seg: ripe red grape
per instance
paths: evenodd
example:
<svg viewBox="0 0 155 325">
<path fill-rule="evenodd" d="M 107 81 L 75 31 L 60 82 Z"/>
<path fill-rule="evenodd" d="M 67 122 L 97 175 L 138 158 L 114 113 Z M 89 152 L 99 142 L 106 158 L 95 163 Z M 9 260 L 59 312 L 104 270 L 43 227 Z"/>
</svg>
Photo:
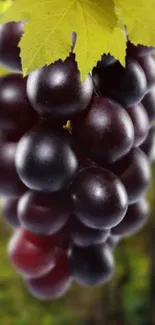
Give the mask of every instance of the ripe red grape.
<svg viewBox="0 0 155 325">
<path fill-rule="evenodd" d="M 138 148 L 133 148 L 128 155 L 116 163 L 108 167 L 115 173 L 115 174 L 119 176 L 126 189 L 128 196 L 128 200 L 130 204 L 137 202 L 140 198 L 146 191 L 148 187 L 150 179 L 150 165 L 146 155 Z"/>
<path fill-rule="evenodd" d="M 0 147 L 0 194 L 4 196 L 8 196 L 8 195 L 12 196 L 17 197 L 24 193 L 27 189 L 25 185 L 20 180 L 16 171 L 15 164 L 15 159 L 16 147 L 17 147 L 16 143 L 3 143 Z"/>
<path fill-rule="evenodd" d="M 93 91 L 93 85 L 91 76 L 89 75 L 83 84 L 80 78 L 80 74 L 78 70 L 74 55 L 73 54 L 67 57 L 65 61 L 59 60 L 49 66 L 46 66 L 31 73 L 28 78 L 27 87 L 27 92 L 31 103 L 36 111 L 40 114 L 47 118 L 52 119 L 69 119 L 74 116 L 78 114 L 86 108 L 91 98 Z"/>
<path fill-rule="evenodd" d="M 61 253 L 56 265 L 48 274 L 38 278 L 32 279 L 28 279 L 26 282 L 28 289 L 33 296 L 42 300 L 49 300 L 58 298 L 64 295 L 68 289 L 72 281 L 72 278 L 70 274 L 68 259 L 65 253 Z"/>
<path fill-rule="evenodd" d="M 85 247 L 73 246 L 70 253 L 69 257 L 73 278 L 79 283 L 83 285 L 100 285 L 110 280 L 113 274 L 114 268 L 114 262 L 111 250 L 109 250 L 107 246 L 103 244 L 103 245 Z"/>
<path fill-rule="evenodd" d="M 28 100 L 26 92 L 26 79 L 20 75 L 16 74 L 11 74 L 0 78 L 0 126 L 2 130 L 17 131 L 20 133 L 25 132 L 33 126 L 36 122 L 38 118 L 37 115 L 31 106 Z"/>
<path fill-rule="evenodd" d="M 5 197 L 1 198 L 1 203 L 2 215 L 3 217 L 6 221 L 11 227 L 16 228 L 20 227 L 20 223 L 18 218 L 17 213 L 18 198 L 10 197 Z"/>
<path fill-rule="evenodd" d="M 142 56 L 138 58 L 138 62 L 142 68 L 145 74 L 147 82 L 147 88 L 150 88 L 155 82 L 155 60 L 153 56 L 151 55 L 144 55 L 146 56 Z"/>
<path fill-rule="evenodd" d="M 10 260 L 17 270 L 27 277 L 36 277 L 41 276 L 48 273 L 52 269 L 53 269 L 56 264 L 57 259 L 60 252 L 60 248 L 58 247 L 59 241 L 55 236 L 52 241 L 52 237 L 47 239 L 47 243 L 45 238 L 41 238 L 21 228 L 18 231 L 17 229 L 11 238 L 8 247 L 8 252 Z"/>
<path fill-rule="evenodd" d="M 21 22 L 8 22 L 8 23 L 1 25 L 0 26 L 0 63 L 8 68 L 13 70 L 17 72 L 21 72 L 21 64 L 20 53 L 20 49 L 18 46 L 19 41 L 23 34 L 23 29 L 22 31 L 23 23 Z"/>
<path fill-rule="evenodd" d="M 128 113 L 133 123 L 134 129 L 134 142 L 133 146 L 136 147 L 137 147 L 143 142 L 147 135 L 149 127 L 149 123 L 148 116 L 144 107 L 140 104 L 129 108 L 128 111 Z"/>
<path fill-rule="evenodd" d="M 149 210 L 147 201 L 145 199 L 141 199 L 141 200 L 134 204 L 129 206 L 126 214 L 123 220 L 115 227 L 111 230 L 112 235 L 125 236 L 130 236 L 136 232 L 140 230 L 145 223 L 148 218 L 148 214 Z"/>
<path fill-rule="evenodd" d="M 23 195 L 19 201 L 18 208 L 18 217 L 22 226 L 30 231 L 44 235 L 51 235 L 57 232 L 64 226 L 68 219 L 70 215 L 70 204 L 68 195 L 67 191 L 63 191 L 50 194 L 39 193 L 37 192 L 28 191 Z"/>
<path fill-rule="evenodd" d="M 119 61 L 115 62 L 115 63 L 104 68 L 100 68 L 96 67 L 93 70 L 93 77 L 94 87 L 98 95 L 106 96 L 111 98 L 115 100 L 119 103 L 125 108 L 133 106 L 139 103 L 142 99 L 146 91 L 147 87 L 147 83 L 146 78 L 144 72 L 138 63 L 131 58 L 127 58 L 126 69 L 121 65 Z"/>
<path fill-rule="evenodd" d="M 18 174 L 21 179 L 30 189 L 45 192 L 52 192 L 60 190 L 64 187 L 69 183 L 76 172 L 78 167 L 78 162 L 74 144 L 73 140 L 70 134 L 65 130 L 53 130 L 45 123 L 41 123 L 43 124 L 37 126 L 22 137 L 17 146 L 16 155 L 16 166 Z"/>
<path fill-rule="evenodd" d="M 73 214 L 79 219 L 82 223 L 91 228 L 99 229 L 106 228 L 110 228 L 119 223 L 123 218 L 126 212 L 127 208 L 127 195 L 125 189 L 123 185 L 117 177 L 112 173 L 106 170 L 99 167 L 90 167 L 82 170 L 78 173 L 73 182 L 71 188 L 71 194 Z"/>
<path fill-rule="evenodd" d="M 142 101 L 142 103 L 147 113 L 150 125 L 151 123 L 151 126 L 155 119 L 155 86 L 153 87 L 152 87 L 150 91 L 145 95 Z"/>
<path fill-rule="evenodd" d="M 145 140 L 140 147 L 141 150 L 146 154 L 150 161 L 153 161 L 155 158 L 155 126 L 152 126 L 149 131 L 147 136 Z"/>
<path fill-rule="evenodd" d="M 79 117 L 75 118 L 72 122 L 72 130 L 73 136 L 83 153 L 94 161 L 100 164 L 112 163 L 122 157 L 129 152 L 133 144 L 134 138 L 134 132 L 133 125 L 131 119 L 128 114 L 121 106 L 109 99 L 105 97 L 94 97 L 88 107 L 87 111 L 82 113 Z"/>
</svg>

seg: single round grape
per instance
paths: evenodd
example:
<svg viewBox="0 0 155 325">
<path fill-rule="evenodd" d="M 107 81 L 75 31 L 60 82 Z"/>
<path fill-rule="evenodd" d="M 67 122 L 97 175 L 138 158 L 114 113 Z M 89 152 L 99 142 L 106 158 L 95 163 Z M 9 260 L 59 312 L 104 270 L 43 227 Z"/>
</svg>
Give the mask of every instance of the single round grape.
<svg viewBox="0 0 155 325">
<path fill-rule="evenodd" d="M 64 295 L 69 288 L 71 284 L 72 280 L 70 273 L 68 259 L 65 253 L 61 253 L 61 254 L 54 269 L 49 272 L 48 274 L 38 278 L 34 279 L 30 279 L 26 280 L 26 284 L 30 293 L 35 297 L 42 300 L 50 300 L 58 298 Z"/>
<path fill-rule="evenodd" d="M 17 213 L 17 207 L 19 199 L 18 198 L 10 197 L 2 197 L 1 200 L 1 209 L 2 215 L 3 217 L 6 221 L 12 228 L 16 228 L 20 227 L 20 224 Z"/>
<path fill-rule="evenodd" d="M 146 154 L 150 161 L 153 161 L 155 158 L 155 126 L 152 126 L 149 131 L 147 136 L 145 140 L 140 147 L 141 150 Z"/>
<path fill-rule="evenodd" d="M 136 147 L 137 147 L 143 142 L 147 135 L 149 128 L 149 123 L 148 116 L 144 107 L 142 107 L 144 106 L 140 104 L 129 108 L 128 111 L 128 113 L 132 121 L 134 128 L 134 142 L 133 146 Z"/>
<path fill-rule="evenodd" d="M 152 54 L 155 49 L 154 47 L 150 47 L 142 45 L 135 45 L 129 41 L 127 43 L 127 56 L 130 56 L 134 58 L 145 56 Z"/>
<path fill-rule="evenodd" d="M 147 88 L 150 88 L 155 82 L 155 60 L 153 56 L 151 55 L 144 55 L 146 56 L 142 56 L 138 58 L 138 62 L 142 68 L 145 74 L 147 82 Z"/>
<path fill-rule="evenodd" d="M 127 60 L 126 69 L 121 65 L 119 61 L 115 62 L 115 63 L 104 68 L 100 68 L 96 67 L 93 70 L 93 77 L 94 87 L 98 95 L 105 96 L 109 97 L 115 100 L 119 103 L 125 108 L 133 106 L 139 103 L 143 98 L 147 88 L 147 83 L 146 78 L 144 72 L 140 66 L 134 59 L 128 58 Z"/>
<path fill-rule="evenodd" d="M 123 185 L 117 177 L 112 173 L 106 170 L 99 167 L 92 167 L 83 169 L 78 173 L 73 182 L 71 188 L 71 193 L 72 207 L 73 213 L 82 223 L 91 228 L 99 229 L 106 228 L 110 228 L 119 223 L 123 218 L 126 212 L 128 203 L 127 199 L 127 195 L 125 189 Z"/>
<path fill-rule="evenodd" d="M 7 67 L 7 68 L 17 72 L 21 72 L 21 66 L 20 49 L 18 45 L 19 41 L 23 34 L 23 23 L 21 22 L 8 22 L 8 23 L 1 25 L 0 26 L 0 64 L 1 64 Z"/>
<path fill-rule="evenodd" d="M 150 166 L 149 161 L 146 155 L 138 148 L 133 148 L 128 155 L 116 163 L 110 166 L 109 165 L 109 169 L 113 171 L 115 174 L 119 176 L 121 180 L 124 185 L 128 195 L 128 200 L 129 204 L 132 204 L 138 201 L 140 198 L 146 191 L 148 187 L 150 180 Z"/>
<path fill-rule="evenodd" d="M 53 269 L 56 264 L 60 250 L 60 249 L 57 245 L 58 240 L 55 237 L 52 242 L 52 237 L 50 238 L 51 240 L 44 238 L 40 240 L 39 235 L 37 239 L 35 235 L 31 233 L 29 237 L 29 232 L 25 230 L 21 228 L 15 231 L 11 238 L 9 242 L 8 248 L 8 252 L 9 258 L 17 270 L 27 277 L 36 277 L 41 276 L 48 273 L 52 269 Z"/>
<path fill-rule="evenodd" d="M 78 71 L 77 64 L 75 60 L 75 56 L 73 54 L 67 57 L 65 61 L 59 60 L 49 66 L 46 66 L 31 73 L 28 78 L 27 85 L 27 91 L 29 99 L 32 105 L 37 112 L 47 118 L 52 119 L 69 119 L 83 111 L 87 106 L 92 97 L 93 89 L 93 85 L 91 76 L 89 75 L 83 84 L 81 81 L 80 76 L 80 72 Z"/>
<path fill-rule="evenodd" d="M 72 133 L 80 149 L 83 151 L 84 155 L 90 158 L 95 162 L 100 164 L 111 163 L 119 159 L 129 152 L 133 144 L 134 138 L 134 132 L 133 125 L 131 119 L 126 111 L 120 106 L 116 103 L 105 97 L 93 97 L 92 101 L 88 107 L 88 110 L 72 121 Z"/>
<path fill-rule="evenodd" d="M 52 130 L 45 122 L 37 126 L 22 137 L 17 146 L 16 155 L 16 166 L 19 176 L 23 182 L 29 189 L 45 192 L 52 192 L 60 190 L 64 188 L 69 183 L 76 172 L 78 168 L 78 161 L 73 140 L 69 133 L 65 130 Z"/>
<path fill-rule="evenodd" d="M 107 239 L 106 241 L 106 245 L 107 245 L 109 249 L 114 249 L 118 244 L 120 240 L 120 236 L 115 235 L 111 234 L 110 235 Z"/>
<path fill-rule="evenodd" d="M 114 262 L 111 250 L 109 250 L 107 246 L 103 244 L 103 245 L 94 246 L 86 247 L 73 246 L 70 252 L 69 259 L 73 277 L 77 282 L 83 285 L 100 285 L 108 281 L 112 278 L 114 269 Z"/>
<path fill-rule="evenodd" d="M 46 194 L 37 192 L 28 191 L 23 195 L 19 201 L 18 206 L 18 217 L 20 222 L 23 227 L 34 233 L 45 235 L 51 235 L 57 232 L 64 226 L 68 219 L 70 215 L 70 208 L 69 199 L 67 191 L 63 191 L 50 194 Z"/>
<path fill-rule="evenodd" d="M 126 214 L 124 218 L 116 227 L 112 228 L 111 233 L 112 235 L 125 236 L 131 236 L 142 228 L 148 218 L 149 209 L 148 206 L 146 199 L 141 199 L 141 200 L 134 204 L 129 206 Z"/>
<path fill-rule="evenodd" d="M 27 189 L 25 185 L 20 180 L 16 171 L 15 164 L 15 156 L 17 144 L 15 143 L 2 143 L 0 147 L 0 194 L 3 196 L 9 196 L 18 197 L 24 193 Z"/>
<path fill-rule="evenodd" d="M 98 61 L 97 66 L 98 67 L 106 67 L 116 62 L 117 61 L 114 57 L 109 54 L 103 54 L 100 61 Z"/>
<path fill-rule="evenodd" d="M 80 246 L 84 246 L 84 247 L 88 246 L 101 244 L 104 243 L 109 235 L 110 231 L 109 229 L 101 229 L 103 230 L 89 228 L 87 227 L 82 223 L 74 216 L 71 216 L 68 222 L 62 230 L 62 236 L 66 235 L 66 237 L 70 238 L 70 242 L 71 240 L 75 245 Z"/>
<path fill-rule="evenodd" d="M 24 78 L 20 75 L 16 74 L 11 74 L 0 78 L 0 126 L 2 130 L 17 131 L 20 133 L 28 131 L 36 122 L 39 118 L 31 106 L 28 100 L 26 92 L 26 78 Z"/>
<path fill-rule="evenodd" d="M 152 87 L 150 91 L 145 95 L 142 101 L 142 103 L 147 113 L 149 121 L 150 124 L 152 125 L 155 119 L 155 86 L 153 87 Z"/>
</svg>

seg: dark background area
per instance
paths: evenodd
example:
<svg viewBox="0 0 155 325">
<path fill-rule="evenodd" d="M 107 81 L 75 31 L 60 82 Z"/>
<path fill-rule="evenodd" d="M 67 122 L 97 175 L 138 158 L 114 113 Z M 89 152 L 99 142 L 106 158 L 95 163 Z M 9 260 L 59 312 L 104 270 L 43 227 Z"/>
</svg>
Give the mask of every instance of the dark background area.
<svg viewBox="0 0 155 325">
<path fill-rule="evenodd" d="M 20 277 L 13 268 L 10 263 L 7 256 L 7 243 L 11 232 L 10 228 L 6 225 L 1 215 L 0 222 L 0 323 L 4 325 L 70 325 L 74 323 L 74 325 L 98 325 L 102 324 L 111 325 L 146 325 L 155 325 L 155 226 L 155 163 L 152 168 L 152 182 L 147 195 L 150 205 L 150 217 L 148 222 L 140 232 L 131 237 L 121 241 L 114 252 L 116 265 L 115 276 L 111 282 L 101 287 L 80 287 L 74 283 L 69 291 L 63 298 L 50 302 L 41 302 L 31 296 L 27 291 Z"/>
</svg>

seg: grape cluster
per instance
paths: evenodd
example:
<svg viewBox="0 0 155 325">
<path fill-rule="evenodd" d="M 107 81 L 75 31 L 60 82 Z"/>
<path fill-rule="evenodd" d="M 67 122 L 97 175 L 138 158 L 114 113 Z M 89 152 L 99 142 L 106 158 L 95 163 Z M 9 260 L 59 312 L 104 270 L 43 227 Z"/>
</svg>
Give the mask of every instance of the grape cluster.
<svg viewBox="0 0 155 325">
<path fill-rule="evenodd" d="M 120 239 L 135 233 L 144 225 L 148 217 L 148 206 L 145 196 L 150 180 L 150 165 L 155 157 L 155 128 L 153 124 L 155 117 L 155 61 L 152 53 L 154 49 L 141 46 L 135 46 L 128 41 L 126 69 L 111 55 L 104 55 L 83 83 L 81 80 L 76 61 L 75 55 L 71 52 L 65 61 L 60 60 L 33 72 L 26 78 L 22 78 L 18 44 L 22 31 L 23 23 L 8 23 L 0 27 L 0 63 L 12 69 L 12 73 L 0 78 L 0 125 L 1 129 L 0 146 L 0 191 L 3 216 L 14 231 L 8 246 L 8 254 L 12 263 L 23 278 L 29 291 L 38 299 L 52 299 L 62 296 L 74 280 L 83 285 L 100 285 L 110 280 L 114 273 L 113 248 L 119 243 Z"/>
</svg>

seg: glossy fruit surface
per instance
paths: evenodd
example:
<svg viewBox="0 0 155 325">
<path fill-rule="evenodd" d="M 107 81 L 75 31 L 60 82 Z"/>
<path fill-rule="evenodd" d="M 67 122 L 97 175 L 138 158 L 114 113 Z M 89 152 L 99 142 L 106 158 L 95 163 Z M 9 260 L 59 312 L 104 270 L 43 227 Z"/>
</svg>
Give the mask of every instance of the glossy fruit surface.
<svg viewBox="0 0 155 325">
<path fill-rule="evenodd" d="M 82 150 L 83 154 L 91 159 L 95 162 L 102 165 L 102 164 L 111 163 L 119 159 L 129 152 L 133 144 L 134 138 L 134 132 L 133 125 L 131 119 L 126 111 L 119 105 L 115 102 L 105 97 L 94 97 L 88 107 L 87 111 L 82 114 L 76 118 L 72 122 L 72 133 L 80 149 Z"/>
<path fill-rule="evenodd" d="M 106 96 L 117 101 L 119 103 L 125 108 L 130 107 L 139 103 L 143 98 L 147 88 L 147 83 L 146 78 L 144 72 L 141 67 L 136 61 L 131 58 L 127 58 L 126 69 L 118 61 L 115 63 L 104 68 L 100 68 L 96 67 L 93 70 L 93 77 L 94 87 L 98 95 Z"/>
<path fill-rule="evenodd" d="M 73 246 L 71 250 L 69 258 L 72 272 L 74 279 L 79 283 L 83 285 L 100 285 L 110 280 L 113 274 L 114 266 L 114 262 L 113 257 L 111 252 L 106 245 L 103 244 L 103 245 L 84 247 Z"/>
<path fill-rule="evenodd" d="M 27 93 L 30 101 L 35 110 L 41 115 L 47 118 L 52 119 L 69 119 L 83 111 L 86 107 L 91 99 L 93 91 L 93 85 L 92 80 L 89 74 L 84 83 L 82 83 L 80 78 L 80 74 L 78 70 L 74 55 L 73 54 L 64 61 L 59 60 L 49 66 L 46 66 L 31 73 L 28 78 L 27 87 Z"/>
<path fill-rule="evenodd" d="M 125 189 L 123 185 L 117 177 L 112 173 L 104 169 L 97 167 L 91 167 L 82 170 L 78 173 L 73 182 L 71 188 L 71 194 L 73 214 L 84 224 L 89 227 L 97 229 L 110 228 L 119 223 L 123 218 L 126 212 L 127 208 L 127 195 Z"/>
<path fill-rule="evenodd" d="M 45 122 L 30 131 L 22 137 L 17 146 L 16 157 L 16 166 L 19 176 L 23 182 L 29 189 L 45 192 L 52 192 L 60 190 L 67 186 L 76 172 L 78 168 L 78 161 L 74 144 L 73 140 L 68 132 L 64 130 L 53 130 Z"/>
</svg>

